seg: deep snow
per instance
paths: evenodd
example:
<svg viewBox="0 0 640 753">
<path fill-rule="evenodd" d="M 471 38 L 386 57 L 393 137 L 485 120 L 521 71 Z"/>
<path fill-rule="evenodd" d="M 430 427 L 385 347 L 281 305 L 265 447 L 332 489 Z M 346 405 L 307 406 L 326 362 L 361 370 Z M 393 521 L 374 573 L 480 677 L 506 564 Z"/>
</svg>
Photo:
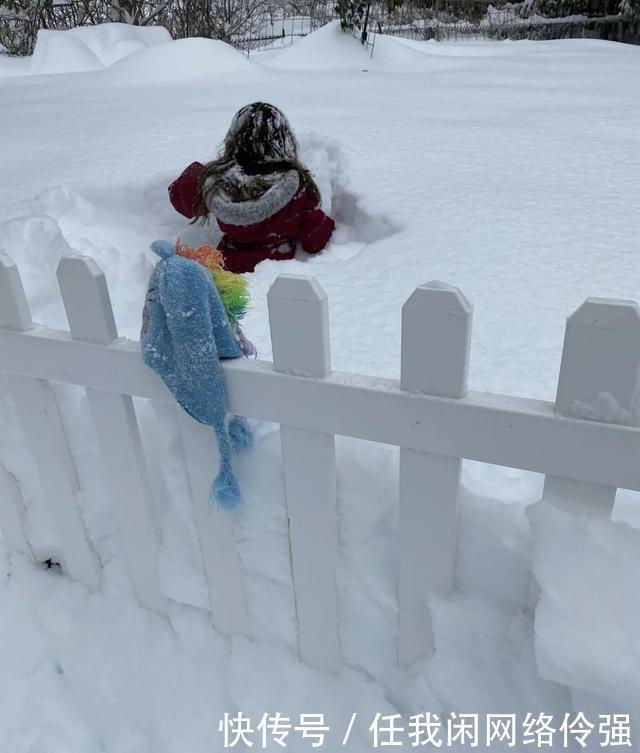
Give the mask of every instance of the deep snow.
<svg viewBox="0 0 640 753">
<path fill-rule="evenodd" d="M 470 387 L 553 400 L 566 317 L 588 296 L 638 299 L 640 186 L 640 48 L 590 41 L 441 44 L 378 38 L 373 60 L 332 25 L 284 50 L 271 50 L 248 59 L 216 42 L 166 42 L 161 30 L 137 39 L 113 27 L 43 41 L 41 61 L 0 59 L 0 247 L 18 262 L 36 321 L 66 327 L 54 277 L 59 257 L 70 249 L 92 255 L 107 274 L 120 335 L 137 338 L 142 300 L 152 259 L 148 246 L 153 239 L 210 237 L 208 230 L 188 224 L 169 207 L 165 187 L 188 162 L 214 154 L 234 111 L 254 98 L 274 102 L 287 112 L 300 138 L 303 159 L 312 169 L 339 227 L 329 248 L 317 258 L 263 263 L 250 278 L 253 306 L 245 325 L 262 358 L 270 357 L 265 291 L 279 272 L 314 274 L 329 295 L 334 368 L 393 378 L 399 373 L 400 307 L 417 284 L 436 278 L 458 285 L 474 305 Z M 171 413 L 139 403 L 143 435 L 167 481 L 156 490 L 163 509 L 162 576 L 172 602 L 170 623 L 138 607 L 132 595 L 83 397 L 74 389 L 59 389 L 69 441 L 85 492 L 84 520 L 105 567 L 105 588 L 93 595 L 58 574 L 2 558 L 4 581 L 0 587 L 0 749 L 3 753 L 194 752 L 223 749 L 217 723 L 224 712 L 299 714 L 324 711 L 337 736 L 324 749 L 337 752 L 351 712 L 360 712 L 348 750 L 371 750 L 370 724 L 375 713 L 461 712 L 566 713 L 640 712 L 634 588 L 638 577 L 638 495 L 619 492 L 614 522 L 589 523 L 533 507 L 531 530 L 524 509 L 540 497 L 542 479 L 534 475 L 465 462 L 457 594 L 434 603 L 437 654 L 431 663 L 402 672 L 394 668 L 397 449 L 344 439 L 337 441 L 339 469 L 341 639 L 348 664 L 336 679 L 311 670 L 297 662 L 278 436 L 275 427 L 258 427 L 263 440 L 239 466 L 246 502 L 236 521 L 257 641 L 212 634 L 203 606 L 206 598 Z M 40 495 L 9 401 L 0 391 L 0 457 L 24 486 L 37 553 L 47 555 L 46 495 Z M 543 591 L 535 625 L 525 609 L 533 564 Z M 288 750 L 309 750 L 308 742 L 290 741 Z"/>
</svg>

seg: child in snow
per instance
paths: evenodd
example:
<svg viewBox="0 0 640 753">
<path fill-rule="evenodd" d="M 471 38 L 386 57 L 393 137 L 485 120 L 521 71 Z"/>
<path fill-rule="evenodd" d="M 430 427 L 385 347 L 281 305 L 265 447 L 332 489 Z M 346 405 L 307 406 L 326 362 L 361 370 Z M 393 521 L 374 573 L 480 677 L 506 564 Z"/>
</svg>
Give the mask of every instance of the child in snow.
<svg viewBox="0 0 640 753">
<path fill-rule="evenodd" d="M 326 246 L 335 227 L 335 222 L 320 209 L 321 200 L 319 190 L 309 172 L 298 160 L 296 139 L 284 114 L 274 106 L 258 102 L 243 107 L 234 117 L 225 139 L 221 156 L 207 164 L 193 162 L 169 188 L 170 200 L 176 210 L 190 219 L 214 217 L 224 235 L 218 246 L 227 270 L 237 273 L 253 271 L 258 262 L 268 259 L 293 259 L 298 240 L 306 253 L 317 253 Z"/>
</svg>

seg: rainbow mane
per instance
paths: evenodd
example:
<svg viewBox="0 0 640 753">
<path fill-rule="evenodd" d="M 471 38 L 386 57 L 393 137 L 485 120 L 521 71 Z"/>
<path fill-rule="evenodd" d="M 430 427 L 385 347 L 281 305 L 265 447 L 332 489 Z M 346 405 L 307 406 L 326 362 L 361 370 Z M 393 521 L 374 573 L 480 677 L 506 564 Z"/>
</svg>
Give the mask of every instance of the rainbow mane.
<svg viewBox="0 0 640 753">
<path fill-rule="evenodd" d="M 237 327 L 240 320 L 244 317 L 250 301 L 250 297 L 246 280 L 241 276 L 224 269 L 224 260 L 220 251 L 209 246 L 201 246 L 197 248 L 192 248 L 179 242 L 176 245 L 176 252 L 183 257 L 199 263 L 207 269 L 220 296 L 225 312 L 233 326 Z"/>
</svg>

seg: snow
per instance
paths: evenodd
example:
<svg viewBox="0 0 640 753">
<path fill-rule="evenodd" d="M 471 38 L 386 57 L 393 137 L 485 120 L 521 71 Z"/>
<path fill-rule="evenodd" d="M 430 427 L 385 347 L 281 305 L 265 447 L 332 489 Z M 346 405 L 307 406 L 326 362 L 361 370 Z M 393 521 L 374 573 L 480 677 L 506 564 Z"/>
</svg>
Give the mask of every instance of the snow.
<svg viewBox="0 0 640 753">
<path fill-rule="evenodd" d="M 624 424 L 630 422 L 632 418 L 630 411 L 621 408 L 614 396 L 605 391 L 598 391 L 591 401 L 582 401 L 576 400 L 571 403 L 569 415 L 582 419 Z"/>
<path fill-rule="evenodd" d="M 165 45 L 154 46 L 119 61 L 112 65 L 105 73 L 111 84 L 145 83 L 162 84 L 175 81 L 193 80 L 199 77 L 206 81 L 212 77 L 252 70 L 253 66 L 240 52 L 217 40 L 195 39 L 183 39 L 171 42 Z"/>
<path fill-rule="evenodd" d="M 36 45 L 32 62 L 32 72 L 49 74 L 79 72 L 98 70 L 102 67 L 100 59 L 81 40 L 71 37 L 65 38 L 57 35 L 39 39 Z"/>
<path fill-rule="evenodd" d="M 172 41 L 168 32 L 162 27 L 139 27 L 115 23 L 91 27 L 82 27 L 61 31 L 39 30 L 33 56 L 21 60 L 9 59 L 0 61 L 0 77 L 24 74 L 44 75 L 105 70 L 111 84 L 146 83 L 163 83 L 185 79 L 207 78 L 211 76 L 252 69 L 251 65 L 244 55 L 218 40 L 186 39 Z"/>
<path fill-rule="evenodd" d="M 368 63 L 366 52 L 361 46 L 355 45 L 349 36 L 341 33 L 339 22 L 335 21 L 328 24 L 314 33 L 302 38 L 295 44 L 290 46 L 271 58 L 270 63 L 272 67 L 293 70 L 325 70 L 360 69 L 366 67 Z M 327 44 L 331 44 L 331 54 L 327 54 Z"/>
<path fill-rule="evenodd" d="M 436 44 L 378 38 L 373 59 L 331 25 L 290 47 L 245 59 L 220 43 L 195 40 L 168 42 L 162 31 L 128 37 L 121 27 L 105 27 L 47 40 L 38 76 L 31 61 L 0 59 L 0 162 L 0 247 L 18 263 L 35 320 L 52 327 L 67 327 L 54 276 L 59 258 L 70 251 L 91 254 L 106 273 L 120 335 L 136 339 L 155 238 L 216 239 L 213 230 L 189 224 L 168 205 L 166 186 L 189 162 L 214 155 L 237 108 L 256 99 L 273 102 L 286 112 L 338 227 L 330 247 L 317 257 L 261 264 L 249 279 L 253 302 L 245 327 L 261 358 L 271 358 L 265 294 L 278 273 L 313 274 L 329 295 L 333 366 L 340 370 L 393 378 L 398 376 L 401 306 L 416 286 L 433 278 L 458 286 L 474 306 L 470 388 L 554 400 L 566 317 L 590 296 L 638 299 L 640 191 L 638 48 L 594 41 Z M 397 486 L 398 449 L 337 438 L 341 553 L 338 576 L 345 668 L 333 678 L 298 662 L 278 428 L 258 425 L 259 446 L 237 464 L 246 501 L 235 520 L 256 639 L 226 639 L 212 630 L 173 411 L 136 403 L 162 517 L 161 578 L 171 602 L 169 621 L 145 611 L 135 602 L 84 396 L 75 388 L 56 389 L 82 490 L 84 522 L 104 566 L 103 588 L 93 595 L 54 570 L 41 570 L 20 559 L 10 563 L 0 550 L 0 748 L 5 753 L 183 753 L 222 749 L 217 723 L 225 712 L 297 714 L 323 712 L 335 732 L 323 749 L 337 751 L 352 711 L 360 714 L 348 750 L 371 751 L 370 724 L 375 713 L 461 712 L 564 714 L 585 703 L 593 713 L 640 711 L 634 590 L 638 580 L 639 495 L 619 492 L 613 522 L 592 523 L 536 508 L 530 526 L 524 508 L 541 498 L 541 476 L 465 462 L 455 596 L 433 601 L 437 653 L 432 662 L 401 671 L 395 667 Z M 41 496 L 11 402 L 0 387 L 0 459 L 17 477 L 28 508 L 30 532 L 38 558 L 52 556 L 46 494 Z M 526 606 L 533 567 L 542 591 L 535 623 Z M 309 750 L 308 742 L 294 740 L 288 750 Z"/>
<path fill-rule="evenodd" d="M 534 535 L 534 570 L 542 591 L 536 614 L 536 652 L 541 675 L 569 684 L 594 696 L 604 698 L 618 713 L 640 709 L 640 685 L 638 681 L 640 650 L 636 639 L 640 615 L 639 603 L 631 596 L 640 576 L 640 532 L 625 523 L 580 519 L 548 506 L 536 505 L 531 511 Z M 636 734 L 640 734 L 640 719 L 636 719 Z"/>
<path fill-rule="evenodd" d="M 82 27 L 62 31 L 42 30 L 38 32 L 35 48 L 31 60 L 30 72 L 34 74 L 50 74 L 93 71 L 101 69 L 128 55 L 154 45 L 165 45 L 171 42 L 171 37 L 165 29 L 157 27 L 135 27 L 124 24 L 105 24 L 97 27 Z"/>
<path fill-rule="evenodd" d="M 425 52 L 428 48 L 423 45 L 406 45 L 404 40 L 377 35 L 373 57 L 369 49 L 355 43 L 353 37 L 342 32 L 338 21 L 334 21 L 290 46 L 274 54 L 273 50 L 258 54 L 257 59 L 262 60 L 268 57 L 270 66 L 278 69 L 314 71 L 337 71 L 342 70 L 365 71 L 374 70 L 400 72 L 425 72 L 439 69 L 438 61 Z M 331 55 L 325 54 L 329 45 L 331 50 Z"/>
</svg>

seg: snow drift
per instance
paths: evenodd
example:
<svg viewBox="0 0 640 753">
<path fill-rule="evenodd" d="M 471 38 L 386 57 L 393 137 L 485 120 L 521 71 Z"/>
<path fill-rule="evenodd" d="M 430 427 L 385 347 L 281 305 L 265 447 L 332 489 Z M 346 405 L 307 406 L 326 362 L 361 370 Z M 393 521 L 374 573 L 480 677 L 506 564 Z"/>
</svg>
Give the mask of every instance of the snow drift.
<svg viewBox="0 0 640 753">
<path fill-rule="evenodd" d="M 362 45 L 353 35 L 342 32 L 339 22 L 334 21 L 298 40 L 292 45 L 276 53 L 271 50 L 264 54 L 268 66 L 279 69 L 318 71 L 355 71 L 425 72 L 444 68 L 446 64 L 429 54 L 429 47 L 423 43 L 407 44 L 402 40 L 382 35 L 375 35 L 375 44 L 372 56 L 370 47 Z"/>
<path fill-rule="evenodd" d="M 640 646 L 637 639 L 640 611 L 637 599 L 632 596 L 640 579 L 640 531 L 622 522 L 593 520 L 570 514 L 540 503 L 529 509 L 534 538 L 534 572 L 542 590 L 536 613 L 536 654 L 540 675 L 587 692 L 601 707 L 600 713 L 611 710 L 620 713 L 640 710 L 640 685 L 637 678 L 640 665 Z M 636 735 L 640 734 L 640 719 L 634 718 Z"/>
<path fill-rule="evenodd" d="M 34 74 L 47 74 L 94 71 L 108 66 L 123 57 L 155 45 L 163 45 L 172 41 L 169 32 L 161 27 L 140 27 L 117 23 L 110 23 L 94 26 L 81 27 L 61 31 L 39 30 L 31 62 L 30 71 Z"/>
<path fill-rule="evenodd" d="M 128 56 L 108 68 L 104 74 L 111 83 L 164 83 L 183 80 L 210 79 L 233 72 L 250 71 L 253 67 L 252 63 L 236 49 L 221 41 L 195 38 L 177 40 L 166 44 L 149 48 Z"/>
<path fill-rule="evenodd" d="M 351 36 L 341 31 L 339 22 L 335 21 L 302 38 L 270 59 L 269 63 L 270 67 L 294 70 L 361 70 L 368 67 L 371 61 L 364 48 Z"/>
<path fill-rule="evenodd" d="M 116 23 L 108 23 L 103 25 L 82 27 L 61 31 L 39 30 L 33 56 L 21 59 L 0 60 L 0 76 L 63 74 L 104 71 L 108 81 L 114 84 L 168 82 L 187 79 L 210 78 L 223 74 L 252 69 L 252 64 L 236 49 L 221 41 L 196 38 L 173 41 L 168 31 L 161 27 L 139 27 Z"/>
</svg>

